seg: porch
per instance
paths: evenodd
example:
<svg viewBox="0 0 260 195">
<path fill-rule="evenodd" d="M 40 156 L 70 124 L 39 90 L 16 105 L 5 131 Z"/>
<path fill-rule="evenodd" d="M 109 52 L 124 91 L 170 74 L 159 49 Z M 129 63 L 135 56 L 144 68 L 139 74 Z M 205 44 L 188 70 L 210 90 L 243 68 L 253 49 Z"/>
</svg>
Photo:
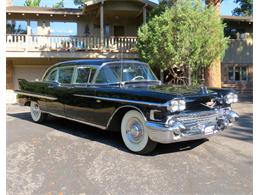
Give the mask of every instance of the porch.
<svg viewBox="0 0 260 195">
<path fill-rule="evenodd" d="M 111 52 L 126 52 L 124 53 L 132 52 L 136 52 L 135 47 L 137 38 L 128 36 L 116 37 L 115 36 L 105 37 L 102 42 L 100 37 L 90 36 L 86 37 L 80 36 L 63 36 L 41 35 L 32 35 L 10 34 L 6 34 L 6 52 L 15 51 L 21 51 L 25 52 L 36 51 L 67 51 L 71 52 L 84 51 L 86 52 L 91 51 L 98 51 L 102 52 L 106 51 Z"/>
</svg>

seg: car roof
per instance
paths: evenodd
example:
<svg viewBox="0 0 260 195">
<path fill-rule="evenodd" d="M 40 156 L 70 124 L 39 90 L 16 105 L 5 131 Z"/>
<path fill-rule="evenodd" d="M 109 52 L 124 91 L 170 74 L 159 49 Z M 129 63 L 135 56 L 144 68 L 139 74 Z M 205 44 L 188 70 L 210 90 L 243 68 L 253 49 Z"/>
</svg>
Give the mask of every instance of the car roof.
<svg viewBox="0 0 260 195">
<path fill-rule="evenodd" d="M 118 62 L 123 61 L 121 62 L 125 61 L 138 62 L 140 63 L 141 61 L 136 60 L 120 59 L 84 59 L 80 60 L 74 60 L 61 62 L 55 65 L 59 66 L 74 65 L 83 65 L 83 66 L 85 65 L 100 66 L 105 63 L 110 62 Z"/>
</svg>

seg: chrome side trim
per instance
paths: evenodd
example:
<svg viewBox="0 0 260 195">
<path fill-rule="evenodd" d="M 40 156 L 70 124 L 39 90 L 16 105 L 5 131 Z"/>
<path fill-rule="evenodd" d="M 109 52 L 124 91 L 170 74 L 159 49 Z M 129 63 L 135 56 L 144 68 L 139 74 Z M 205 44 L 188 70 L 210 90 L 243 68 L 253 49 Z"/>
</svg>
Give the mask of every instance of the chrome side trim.
<svg viewBox="0 0 260 195">
<path fill-rule="evenodd" d="M 51 96 L 40 95 L 32 93 L 19 91 L 15 91 L 17 94 L 29 96 L 40 98 L 51 100 L 53 101 L 58 99 L 59 98 L 49 97 Z"/>
<path fill-rule="evenodd" d="M 151 102 L 141 101 L 130 100 L 117 98 L 110 98 L 95 96 L 83 95 L 77 94 L 73 94 L 74 96 L 79 97 L 92 98 L 102 100 L 110 101 L 114 101 L 126 103 L 131 103 L 144 105 L 155 106 L 159 107 L 163 107 L 165 106 L 164 104 Z"/>
<path fill-rule="evenodd" d="M 108 129 L 104 126 L 99 125 L 83 121 L 79 120 L 64 116 L 56 114 L 49 112 L 43 111 L 41 112 L 46 113 L 56 117 L 62 118 L 70 120 L 84 124 L 95 127 L 99 128 L 103 130 L 104 130 Z"/>
<path fill-rule="evenodd" d="M 124 106 L 118 107 L 112 114 L 110 117 L 106 126 L 106 128 L 108 128 L 111 122 L 111 121 L 116 113 L 121 109 L 126 108 L 131 108 L 135 109 L 140 112 L 146 122 L 147 120 L 142 111 L 138 108 L 134 106 L 130 105 L 126 105 Z"/>
</svg>

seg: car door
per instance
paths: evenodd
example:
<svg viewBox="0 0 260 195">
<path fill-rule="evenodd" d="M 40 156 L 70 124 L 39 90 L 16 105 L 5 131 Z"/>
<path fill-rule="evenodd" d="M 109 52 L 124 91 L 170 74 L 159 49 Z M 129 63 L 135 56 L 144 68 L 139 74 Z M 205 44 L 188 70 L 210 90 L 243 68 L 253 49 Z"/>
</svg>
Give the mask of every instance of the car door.
<svg viewBox="0 0 260 195">
<path fill-rule="evenodd" d="M 92 124 L 95 126 L 96 122 L 95 117 L 94 119 L 93 114 L 95 111 L 95 105 L 96 103 L 95 94 L 96 87 L 95 86 L 91 84 L 91 82 L 96 71 L 96 68 L 93 66 L 79 66 L 75 68 L 75 73 L 73 81 L 73 86 L 74 87 L 69 90 L 68 91 L 70 95 L 70 97 L 66 100 L 65 101 L 65 113 L 66 117 L 84 122 Z"/>
<path fill-rule="evenodd" d="M 52 78 L 56 77 L 54 78 L 56 79 L 49 79 L 48 82 L 48 88 L 47 95 L 53 97 L 58 98 L 55 100 L 46 100 L 46 109 L 49 113 L 58 115 L 63 116 L 65 116 L 64 107 L 64 106 L 70 97 L 69 91 L 73 88 L 72 81 L 73 76 L 74 72 L 74 66 L 63 66 L 65 67 L 60 66 L 53 70 L 53 76 L 51 71 L 50 76 Z M 56 75 L 54 75 L 54 72 L 56 72 Z"/>
</svg>

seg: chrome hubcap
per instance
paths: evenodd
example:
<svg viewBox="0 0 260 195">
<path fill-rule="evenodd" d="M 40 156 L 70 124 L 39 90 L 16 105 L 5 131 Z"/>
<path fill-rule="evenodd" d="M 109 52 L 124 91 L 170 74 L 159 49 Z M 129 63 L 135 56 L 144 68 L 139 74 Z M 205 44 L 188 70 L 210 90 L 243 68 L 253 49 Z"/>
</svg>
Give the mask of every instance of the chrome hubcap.
<svg viewBox="0 0 260 195">
<path fill-rule="evenodd" d="M 140 143 L 142 141 L 143 137 L 143 133 L 144 131 L 143 126 L 140 120 L 139 122 L 139 119 L 135 118 L 128 120 L 127 128 L 127 132 L 126 130 L 128 140 L 133 143 Z"/>
<path fill-rule="evenodd" d="M 38 105 L 39 104 L 33 103 L 32 102 L 31 108 L 31 112 L 32 114 L 36 119 L 39 118 L 39 117 L 41 113 L 40 109 Z"/>
</svg>

